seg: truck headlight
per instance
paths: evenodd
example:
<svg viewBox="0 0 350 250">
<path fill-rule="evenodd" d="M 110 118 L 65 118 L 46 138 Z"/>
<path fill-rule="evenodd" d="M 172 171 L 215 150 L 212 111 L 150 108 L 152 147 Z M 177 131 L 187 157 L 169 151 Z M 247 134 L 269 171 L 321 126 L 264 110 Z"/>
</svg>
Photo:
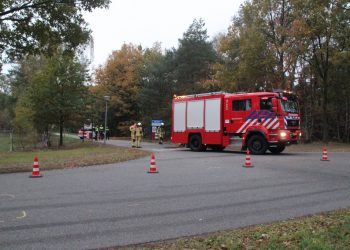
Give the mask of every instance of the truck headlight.
<svg viewBox="0 0 350 250">
<path fill-rule="evenodd" d="M 281 138 L 285 138 L 287 135 L 287 133 L 285 132 L 280 132 L 280 136 Z"/>
</svg>

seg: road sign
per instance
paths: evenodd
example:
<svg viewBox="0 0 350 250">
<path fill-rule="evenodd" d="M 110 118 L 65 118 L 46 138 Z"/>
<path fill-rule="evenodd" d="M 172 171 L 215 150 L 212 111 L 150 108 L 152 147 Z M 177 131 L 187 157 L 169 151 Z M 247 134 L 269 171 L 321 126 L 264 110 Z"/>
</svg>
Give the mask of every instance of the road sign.
<svg viewBox="0 0 350 250">
<path fill-rule="evenodd" d="M 152 120 L 151 123 L 152 126 L 161 126 L 161 122 L 162 123 L 164 122 L 161 120 Z"/>
</svg>

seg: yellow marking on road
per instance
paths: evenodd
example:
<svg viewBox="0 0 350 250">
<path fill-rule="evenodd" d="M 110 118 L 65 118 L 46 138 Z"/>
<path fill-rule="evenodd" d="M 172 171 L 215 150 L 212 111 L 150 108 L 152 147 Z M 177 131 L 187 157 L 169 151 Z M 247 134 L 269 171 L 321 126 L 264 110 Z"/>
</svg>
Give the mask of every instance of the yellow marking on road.
<svg viewBox="0 0 350 250">
<path fill-rule="evenodd" d="M 4 197 L 15 198 L 15 195 L 9 194 L 0 194 L 0 197 Z"/>
<path fill-rule="evenodd" d="M 20 219 L 24 219 L 27 215 L 25 211 L 22 211 L 22 215 L 15 218 Z"/>
</svg>

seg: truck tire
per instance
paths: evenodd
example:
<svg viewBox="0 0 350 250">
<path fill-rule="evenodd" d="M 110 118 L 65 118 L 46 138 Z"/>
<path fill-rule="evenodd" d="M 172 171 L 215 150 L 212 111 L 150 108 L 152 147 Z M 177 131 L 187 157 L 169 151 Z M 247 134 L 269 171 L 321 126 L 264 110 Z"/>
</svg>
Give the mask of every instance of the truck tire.
<svg viewBox="0 0 350 250">
<path fill-rule="evenodd" d="M 268 144 L 264 137 L 260 135 L 252 135 L 249 139 L 247 144 L 249 151 L 253 154 L 258 155 L 265 154 L 265 153 L 268 148 Z"/>
<path fill-rule="evenodd" d="M 269 147 L 269 151 L 273 154 L 278 154 L 282 152 L 285 148 L 285 145 L 283 144 L 279 145 L 276 146 L 278 147 Z"/>
<path fill-rule="evenodd" d="M 201 137 L 200 135 L 196 134 L 192 135 L 191 134 L 189 141 L 189 146 L 192 151 L 202 151 L 204 148 L 202 144 Z"/>
</svg>

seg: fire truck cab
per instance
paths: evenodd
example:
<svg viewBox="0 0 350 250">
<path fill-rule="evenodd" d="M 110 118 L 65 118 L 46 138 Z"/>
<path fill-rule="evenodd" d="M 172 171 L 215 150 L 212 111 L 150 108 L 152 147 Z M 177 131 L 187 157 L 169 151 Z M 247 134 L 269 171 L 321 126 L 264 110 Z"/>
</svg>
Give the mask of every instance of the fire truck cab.
<svg viewBox="0 0 350 250">
<path fill-rule="evenodd" d="M 171 139 L 173 143 L 185 144 L 195 151 L 202 151 L 209 147 L 215 150 L 222 150 L 236 141 L 240 139 L 242 151 L 248 149 L 253 154 L 263 154 L 268 150 L 274 154 L 281 153 L 287 145 L 297 143 L 300 138 L 300 115 L 296 96 L 288 92 L 266 92 L 244 93 L 230 93 L 216 92 L 193 95 L 179 96 L 174 96 L 172 107 L 172 128 Z"/>
</svg>

